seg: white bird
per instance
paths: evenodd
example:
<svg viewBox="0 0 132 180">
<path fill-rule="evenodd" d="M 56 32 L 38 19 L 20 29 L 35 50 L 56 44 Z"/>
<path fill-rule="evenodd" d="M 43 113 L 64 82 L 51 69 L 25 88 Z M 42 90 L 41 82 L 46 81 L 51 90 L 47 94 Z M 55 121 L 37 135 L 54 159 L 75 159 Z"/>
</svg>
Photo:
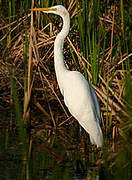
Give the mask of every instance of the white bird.
<svg viewBox="0 0 132 180">
<path fill-rule="evenodd" d="M 66 8 L 61 5 L 57 5 L 49 8 L 35 8 L 31 10 L 34 11 L 42 11 L 46 13 L 52 13 L 61 16 L 63 20 L 63 25 L 62 29 L 58 34 L 55 40 L 54 45 L 54 65 L 58 84 L 61 92 L 64 97 L 64 101 L 70 112 L 78 121 L 83 128 L 89 133 L 91 143 L 97 145 L 97 147 L 101 147 L 103 143 L 103 138 L 102 131 L 100 127 L 101 118 L 100 115 L 100 109 L 97 97 L 95 92 L 92 86 L 79 71 L 69 71 L 66 67 L 64 62 L 63 53 L 63 49 L 64 41 L 69 32 L 70 26 L 70 18 L 69 13 L 66 9 Z"/>
</svg>

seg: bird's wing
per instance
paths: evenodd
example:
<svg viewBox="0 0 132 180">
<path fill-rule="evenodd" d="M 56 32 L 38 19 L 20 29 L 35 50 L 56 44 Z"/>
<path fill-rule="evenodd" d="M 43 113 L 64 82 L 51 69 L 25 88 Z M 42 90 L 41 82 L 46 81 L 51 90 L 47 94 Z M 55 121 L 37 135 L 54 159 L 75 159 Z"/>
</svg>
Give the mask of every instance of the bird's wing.
<svg viewBox="0 0 132 180">
<path fill-rule="evenodd" d="M 91 93 L 93 100 L 94 105 L 97 113 L 97 118 L 98 116 L 97 120 L 99 121 L 99 124 L 101 124 L 101 122 L 100 109 L 98 99 L 95 91 L 91 84 L 92 83 L 87 82 L 89 83 Z"/>
<path fill-rule="evenodd" d="M 92 87 L 84 77 L 82 74 L 77 71 L 69 71 L 65 77 L 63 82 L 64 100 L 64 101 L 66 105 L 69 109 L 71 111 L 77 114 L 77 113 L 81 115 L 83 111 L 94 111 L 98 119 L 98 115 L 100 117 L 98 114 L 100 113 L 99 108 L 99 106 L 96 95 L 93 88 Z"/>
<path fill-rule="evenodd" d="M 91 84 L 89 83 L 88 82 L 81 73 L 74 71 L 69 71 L 67 75 L 65 77 L 63 89 L 64 89 L 64 101 L 70 112 L 79 122 L 80 124 L 90 135 L 91 142 L 94 144 L 97 144 L 97 146 L 101 146 L 102 142 L 102 132 L 99 125 L 99 121 L 100 113 L 99 106 L 98 102 L 97 97 Z"/>
</svg>

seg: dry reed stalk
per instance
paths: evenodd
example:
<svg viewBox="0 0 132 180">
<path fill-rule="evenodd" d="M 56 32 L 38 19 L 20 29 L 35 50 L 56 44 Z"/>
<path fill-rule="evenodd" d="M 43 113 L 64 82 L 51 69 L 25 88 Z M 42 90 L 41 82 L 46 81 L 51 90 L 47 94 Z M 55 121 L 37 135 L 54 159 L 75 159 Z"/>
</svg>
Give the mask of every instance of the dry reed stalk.
<svg viewBox="0 0 132 180">
<path fill-rule="evenodd" d="M 36 100 L 35 104 L 41 112 L 43 112 L 44 115 L 47 116 L 48 120 L 50 117 L 49 113 L 47 113 L 47 111 L 43 108 L 45 107 L 41 106 L 41 104 L 37 101 Z"/>
<path fill-rule="evenodd" d="M 14 23 L 18 23 L 17 25 L 9 31 L 0 39 L 0 43 L 9 35 L 7 34 L 14 32 L 23 22 L 27 20 L 27 19 L 30 15 L 29 16 L 25 16 L 25 18 L 20 18 L 20 22 L 19 23 L 17 22 L 19 21 L 14 21 L 16 22 Z M 10 25 L 9 23 L 7 27 L 11 26 Z"/>
<path fill-rule="evenodd" d="M 64 124 L 70 120 L 71 120 L 72 116 L 69 117 L 65 120 L 59 124 L 58 123 L 58 127 L 62 126 Z"/>
<path fill-rule="evenodd" d="M 29 48 L 29 52 L 28 67 L 28 75 L 27 80 L 28 78 L 27 90 L 24 95 L 25 96 L 24 100 L 25 99 L 24 105 L 24 109 L 23 118 L 27 117 L 25 118 L 29 119 L 30 109 L 29 105 L 28 107 L 31 98 L 32 84 L 33 86 L 32 75 L 32 63 L 33 49 L 32 51 L 33 45 L 33 39 L 32 39 L 34 34 L 33 27 L 34 29 L 33 24 L 33 12 L 31 12 L 31 20 L 30 29 L 30 33 Z M 32 6 L 31 8 L 35 7 L 34 6 L 34 0 L 32 0 Z"/>
<path fill-rule="evenodd" d="M 129 58 L 130 57 L 132 56 L 132 53 L 128 54 L 130 55 L 124 55 L 126 56 L 117 63 L 119 65 Z M 130 71 L 131 71 L 131 70 L 130 69 Z"/>
<path fill-rule="evenodd" d="M 17 26 L 15 21 L 11 24 L 15 26 L 10 31 L 15 33 L 16 29 L 31 16 L 31 20 L 30 29 L 27 30 L 27 36 L 29 40 L 28 69 L 28 90 L 26 95 L 25 93 L 26 101 L 26 105 L 24 111 L 24 115 L 28 111 L 29 103 L 31 99 L 31 90 L 35 98 L 34 105 L 41 111 L 43 115 L 50 119 L 51 117 L 54 126 L 62 129 L 68 122 L 70 125 L 71 120 L 63 103 L 62 97 L 58 91 L 58 87 L 55 80 L 55 74 L 53 70 L 53 61 L 49 60 L 53 58 L 53 48 L 55 36 L 58 32 L 59 27 L 58 29 L 49 17 L 45 16 L 50 23 L 49 23 L 40 30 L 38 29 L 36 33 L 33 26 L 33 16 L 32 11 L 29 15 L 19 19 Z M 100 17 L 100 23 L 105 24 L 106 22 L 106 29 L 107 33 L 111 32 L 110 46 L 100 52 L 100 65 L 102 62 L 102 56 L 104 52 L 104 64 L 103 73 L 99 75 L 100 83 L 100 87 L 94 86 L 94 87 L 101 102 L 101 106 L 103 121 L 103 129 L 105 129 L 105 120 L 107 115 L 111 116 L 114 120 L 121 121 L 120 112 L 126 116 L 127 115 L 124 111 L 126 104 L 124 97 L 124 75 L 125 71 L 124 65 L 128 58 L 132 57 L 132 53 L 126 54 L 125 52 L 122 56 L 122 52 L 118 58 L 116 64 L 113 68 L 114 58 L 112 56 L 112 52 L 116 46 L 114 43 L 114 32 L 117 27 L 116 20 L 116 14 L 115 7 L 111 7 L 113 8 L 112 15 L 106 16 L 106 18 Z M 15 72 L 15 77 L 17 84 L 18 90 L 22 95 L 23 87 L 23 49 L 23 45 L 22 40 L 24 35 L 23 30 L 15 36 L 13 44 L 11 48 L 10 55 L 14 66 Z M 0 78 L 3 95 L 0 97 L 4 97 L 2 102 L 5 102 L 9 108 L 10 102 L 10 93 L 7 87 L 9 84 L 8 78 L 8 74 L 6 68 L 6 63 L 2 60 L 0 60 Z M 77 57 L 79 63 L 79 68 L 82 73 L 85 66 L 84 62 L 90 67 L 87 70 L 88 75 L 90 80 L 92 78 L 91 69 L 91 64 L 89 63 L 89 59 L 86 59 L 81 55 L 79 43 L 77 42 L 71 42 L 70 33 L 66 40 L 68 45 L 73 51 Z M 56 119 L 53 117 L 54 111 L 54 105 L 51 104 L 56 99 L 59 103 L 56 105 L 59 110 L 61 105 L 63 112 L 58 112 L 60 113 Z M 77 11 L 77 8 L 74 1 L 71 1 L 69 7 L 72 19 L 76 15 Z M 74 62 L 72 62 L 68 47 L 66 52 L 64 48 L 64 52 L 66 55 L 68 54 L 67 64 L 75 69 L 77 67 L 73 67 Z M 8 27 L 12 25 L 5 25 L 1 30 L 5 31 L 5 35 L 1 38 L 1 42 L 3 42 L 5 37 L 9 34 Z M 51 33 L 47 33 L 47 30 L 50 26 L 51 21 L 56 30 L 53 33 L 53 27 L 51 27 Z M 113 137 L 115 137 L 116 131 L 116 124 L 113 124 L 115 128 L 114 127 L 112 131 Z M 106 111 L 107 101 L 107 90 L 109 91 L 108 104 L 108 112 Z M 111 86 L 108 87 L 107 76 L 109 72 L 109 83 L 111 79 Z M 112 76 L 113 69 L 116 68 L 116 69 Z M 63 122 L 61 119 L 65 117 L 66 118 Z M 48 110 L 45 108 L 48 103 Z M 20 96 L 22 101 L 23 101 L 23 96 Z M 45 104 L 41 105 L 41 100 Z M 59 26 L 63 24 L 60 22 Z M 49 122 L 49 126 L 52 127 Z M 57 123 L 57 118 L 59 119 Z"/>
<path fill-rule="evenodd" d="M 45 80 L 52 91 L 58 101 L 62 108 L 67 117 L 69 117 L 65 109 L 65 108 L 61 102 L 61 101 L 55 91 L 53 85 L 51 85 L 45 75 L 42 73 L 42 75 Z"/>
</svg>

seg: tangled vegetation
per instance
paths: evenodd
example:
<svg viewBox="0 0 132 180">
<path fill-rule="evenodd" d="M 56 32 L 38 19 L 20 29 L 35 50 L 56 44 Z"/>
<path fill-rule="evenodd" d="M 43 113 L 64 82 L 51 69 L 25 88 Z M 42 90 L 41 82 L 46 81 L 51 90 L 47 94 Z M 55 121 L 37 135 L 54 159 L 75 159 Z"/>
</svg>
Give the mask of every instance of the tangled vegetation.
<svg viewBox="0 0 132 180">
<path fill-rule="evenodd" d="M 53 49 L 55 37 L 62 27 L 62 22 L 60 18 L 56 16 L 39 13 L 34 13 L 29 10 L 34 7 L 47 7 L 56 4 L 60 4 L 59 0 L 54 1 L 42 0 L 38 2 L 34 0 L 30 1 L 27 0 L 23 1 L 8 0 L 4 1 L 0 1 L 0 109 L 5 111 L 15 108 L 19 126 L 21 137 L 23 133 L 23 123 L 32 125 L 32 137 L 43 138 L 47 141 L 45 134 L 49 135 L 53 129 L 62 133 L 63 147 L 68 143 L 75 144 L 76 131 L 78 124 L 70 114 L 65 106 L 55 77 L 53 57 Z M 131 90 L 132 85 L 131 76 L 131 58 L 132 54 L 131 49 L 132 45 L 131 18 L 132 17 L 131 10 L 130 1 L 117 1 L 93 0 L 85 1 L 77 0 L 62 1 L 62 3 L 69 11 L 71 19 L 71 25 L 70 32 L 65 41 L 64 49 L 65 63 L 70 70 L 77 70 L 83 73 L 85 76 L 93 85 L 100 101 L 102 121 L 102 128 L 104 135 L 105 143 L 110 147 L 110 152 L 115 152 L 116 148 L 117 136 L 125 140 L 127 151 L 132 143 L 128 140 L 131 135 L 131 116 L 132 99 Z M 123 150 L 118 157 L 122 158 Z M 27 141 L 25 136 L 23 142 Z M 74 131 L 70 132 L 71 128 Z M 82 147 L 82 144 L 78 146 Z"/>
</svg>

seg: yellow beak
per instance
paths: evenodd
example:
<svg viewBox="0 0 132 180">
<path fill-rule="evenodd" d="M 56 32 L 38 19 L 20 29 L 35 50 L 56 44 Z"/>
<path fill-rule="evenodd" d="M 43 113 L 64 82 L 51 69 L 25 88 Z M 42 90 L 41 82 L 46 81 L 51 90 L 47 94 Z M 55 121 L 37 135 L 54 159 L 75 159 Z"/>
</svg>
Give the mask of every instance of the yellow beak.
<svg viewBox="0 0 132 180">
<path fill-rule="evenodd" d="M 33 11 L 46 11 L 44 12 L 51 11 L 56 11 L 56 8 L 51 8 L 53 7 L 49 8 L 34 8 L 30 10 Z"/>
</svg>

